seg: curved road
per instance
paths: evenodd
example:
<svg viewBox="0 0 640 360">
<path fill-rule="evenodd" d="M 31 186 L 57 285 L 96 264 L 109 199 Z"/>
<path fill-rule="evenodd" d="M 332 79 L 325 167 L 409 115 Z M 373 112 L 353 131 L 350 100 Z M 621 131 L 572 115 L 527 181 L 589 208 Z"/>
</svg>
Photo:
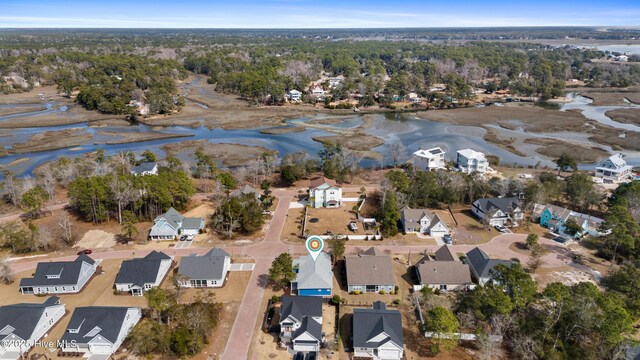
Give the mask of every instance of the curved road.
<svg viewBox="0 0 640 360">
<path fill-rule="evenodd" d="M 251 275 L 230 334 L 226 347 L 221 359 L 226 360 L 249 359 L 248 354 L 256 324 L 261 318 L 261 304 L 265 289 L 265 277 L 273 259 L 283 252 L 298 253 L 305 251 L 305 247 L 301 245 L 293 245 L 282 243 L 280 239 L 291 200 L 298 192 L 294 190 L 275 189 L 272 194 L 278 197 L 279 201 L 275 212 L 267 230 L 263 241 L 254 245 L 225 247 L 226 252 L 246 254 L 255 260 L 255 268 Z M 492 256 L 508 259 L 517 258 L 524 263 L 528 260 L 528 256 L 511 250 L 509 246 L 517 241 L 524 241 L 527 234 L 504 234 L 495 237 L 490 242 L 477 246 Z M 543 258 L 545 265 L 552 267 L 567 265 L 571 262 L 571 255 L 570 251 L 549 239 L 541 238 L 540 243 L 547 245 L 552 251 Z M 417 245 L 406 246 L 386 245 L 379 244 L 375 246 L 385 252 L 398 253 L 419 253 L 436 250 L 438 246 L 434 245 L 423 246 Z M 145 256 L 150 250 L 138 251 L 121 250 L 117 251 L 96 252 L 91 256 L 97 259 L 122 259 Z M 11 266 L 16 273 L 36 268 L 38 262 L 44 259 L 26 259 L 22 262 L 13 262 Z M 184 256 L 190 254 L 205 254 L 210 248 L 169 249 L 170 254 L 176 256 Z M 458 252 L 467 252 L 476 246 L 473 245 L 453 245 L 453 251 Z M 56 258 L 45 258 L 50 261 L 64 261 L 73 260 L 77 256 L 67 256 Z M 346 252 L 351 253 L 357 252 L 362 246 L 347 245 Z"/>
</svg>

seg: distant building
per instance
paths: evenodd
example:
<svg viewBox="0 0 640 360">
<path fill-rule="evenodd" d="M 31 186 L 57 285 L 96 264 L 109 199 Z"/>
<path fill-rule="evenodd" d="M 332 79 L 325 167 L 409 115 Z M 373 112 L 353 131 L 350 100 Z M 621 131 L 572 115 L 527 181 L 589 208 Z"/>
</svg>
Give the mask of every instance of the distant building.
<svg viewBox="0 0 640 360">
<path fill-rule="evenodd" d="M 259 200 L 261 195 L 260 194 L 256 189 L 249 185 L 245 185 L 231 192 L 231 196 L 237 197 L 246 195 L 250 195 L 256 199 L 257 200 Z"/>
<path fill-rule="evenodd" d="M 340 85 L 344 80 L 344 76 L 342 75 L 337 75 L 339 76 L 329 78 L 328 80 L 330 88 L 334 88 Z"/>
<path fill-rule="evenodd" d="M 488 166 L 488 162 L 483 153 L 475 151 L 471 149 L 465 149 L 457 151 L 456 161 L 457 169 L 461 172 L 469 174 L 476 172 L 483 174 L 487 172 L 489 168 Z"/>
<path fill-rule="evenodd" d="M 303 256 L 293 260 L 293 266 L 296 273 L 296 278 L 291 285 L 291 291 L 300 296 L 317 296 L 328 297 L 332 296 L 333 279 L 332 264 L 330 254 L 321 251 L 315 261 L 310 255 Z"/>
<path fill-rule="evenodd" d="M 396 360 L 403 359 L 404 347 L 402 325 L 402 316 L 398 310 L 387 310 L 385 304 L 380 301 L 375 301 L 372 308 L 357 308 L 353 310 L 353 354 L 354 359 Z"/>
<path fill-rule="evenodd" d="M 425 150 L 419 150 L 413 153 L 413 159 L 414 167 L 419 170 L 428 171 L 432 171 L 446 168 L 445 157 L 445 152 L 439 147 L 429 149 Z"/>
<path fill-rule="evenodd" d="M 178 270 L 178 274 L 180 278 L 180 287 L 199 288 L 205 287 L 214 288 L 223 286 L 227 276 L 231 262 L 230 254 L 218 248 L 212 248 L 209 252 L 204 255 L 199 256 L 195 254 L 189 255 L 182 258 Z"/>
<path fill-rule="evenodd" d="M 489 226 L 504 225 L 510 222 L 513 226 L 519 221 L 524 220 L 524 214 L 520 206 L 520 199 L 513 197 L 507 198 L 487 198 L 479 199 L 473 202 L 471 210 L 474 215 L 481 221 L 487 221 Z"/>
<path fill-rule="evenodd" d="M 24 303 L 0 306 L 0 359 L 17 359 L 22 358 L 21 355 L 27 352 L 34 346 L 35 342 L 46 336 L 50 330 L 54 327 L 65 314 L 65 306 L 60 304 L 59 297 L 53 296 L 47 299 L 42 303 Z"/>
<path fill-rule="evenodd" d="M 133 167 L 131 170 L 131 174 L 138 176 L 151 175 L 157 175 L 158 173 L 158 164 L 155 162 L 145 162 Z"/>
<path fill-rule="evenodd" d="M 348 292 L 359 291 L 363 293 L 377 293 L 381 291 L 388 293 L 395 290 L 395 279 L 391 257 L 380 253 L 373 247 L 356 255 L 346 257 L 346 262 L 347 288 Z"/>
<path fill-rule="evenodd" d="M 599 177 L 609 181 L 618 182 L 622 181 L 632 176 L 632 166 L 628 165 L 620 153 L 617 153 L 600 162 L 596 165 L 595 174 L 596 177 Z"/>
<path fill-rule="evenodd" d="M 311 180 L 309 190 L 309 201 L 312 207 L 317 208 L 325 207 L 326 208 L 335 208 L 342 205 L 342 187 L 333 180 L 323 177 L 322 177 Z"/>
<path fill-rule="evenodd" d="M 321 98 L 324 97 L 325 93 L 324 89 L 321 86 L 317 85 L 313 85 L 315 86 L 311 86 L 309 90 L 309 94 L 317 98 Z"/>
<path fill-rule="evenodd" d="M 427 209 L 411 209 L 406 207 L 401 210 L 401 221 L 405 233 L 415 233 L 428 234 L 434 237 L 441 237 L 449 233 L 449 229 L 445 223 L 434 213 Z"/>
<path fill-rule="evenodd" d="M 24 294 L 55 294 L 76 293 L 80 292 L 89 281 L 96 271 L 98 264 L 91 258 L 85 254 L 81 254 L 73 261 L 43 262 L 38 262 L 33 278 L 22 278 L 20 282 L 20 291 Z"/>
<path fill-rule="evenodd" d="M 299 101 L 301 100 L 302 92 L 299 91 L 294 89 L 294 90 L 289 91 L 288 95 L 287 96 L 290 101 Z"/>
</svg>

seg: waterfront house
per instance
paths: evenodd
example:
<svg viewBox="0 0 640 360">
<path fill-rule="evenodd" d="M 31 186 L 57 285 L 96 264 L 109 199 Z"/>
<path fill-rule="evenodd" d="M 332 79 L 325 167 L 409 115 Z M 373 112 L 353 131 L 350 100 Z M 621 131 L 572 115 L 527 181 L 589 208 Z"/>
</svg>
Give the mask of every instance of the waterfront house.
<svg viewBox="0 0 640 360">
<path fill-rule="evenodd" d="M 483 153 L 475 151 L 471 149 L 465 149 L 457 151 L 456 166 L 457 170 L 464 173 L 469 174 L 476 172 L 482 174 L 486 173 L 489 169 L 488 162 Z"/>
<path fill-rule="evenodd" d="M 324 177 L 320 177 L 315 179 L 311 180 L 309 190 L 309 201 L 312 207 L 317 208 L 325 207 L 326 208 L 335 208 L 342 205 L 342 187 L 333 180 Z"/>
<path fill-rule="evenodd" d="M 608 158 L 603 160 L 596 165 L 595 172 L 595 176 L 602 178 L 609 181 L 615 182 L 619 182 L 624 180 L 632 176 L 632 166 L 628 165 L 620 153 L 616 153 Z"/>
<path fill-rule="evenodd" d="M 445 152 L 439 147 L 429 149 L 425 150 L 421 149 L 413 153 L 413 164 L 415 169 L 425 171 L 432 171 L 446 168 L 445 157 Z"/>
<path fill-rule="evenodd" d="M 131 170 L 131 174 L 138 176 L 153 175 L 157 175 L 158 173 L 158 163 L 154 162 L 145 162 L 133 167 Z"/>
<path fill-rule="evenodd" d="M 299 91 L 295 89 L 292 90 L 287 93 L 287 97 L 289 100 L 290 101 L 294 101 L 296 102 L 301 100 L 302 92 Z"/>
</svg>

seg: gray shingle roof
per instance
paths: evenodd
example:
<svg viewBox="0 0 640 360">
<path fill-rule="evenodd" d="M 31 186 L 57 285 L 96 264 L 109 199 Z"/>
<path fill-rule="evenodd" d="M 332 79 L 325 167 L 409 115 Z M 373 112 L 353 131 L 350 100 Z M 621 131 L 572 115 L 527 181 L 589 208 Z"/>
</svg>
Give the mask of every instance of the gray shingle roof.
<svg viewBox="0 0 640 360">
<path fill-rule="evenodd" d="M 22 278 L 20 282 L 20 287 L 26 286 L 30 287 L 35 286 L 73 285 L 78 283 L 83 262 L 92 265 L 96 262 L 85 254 L 81 254 L 74 261 L 48 262 L 42 262 L 38 263 L 33 278 Z M 48 279 L 46 275 L 56 275 L 59 274 L 59 278 Z"/>
<path fill-rule="evenodd" d="M 395 285 L 395 277 L 390 256 L 386 255 L 375 256 L 362 253 L 358 255 L 346 257 L 346 263 L 347 281 L 349 286 L 358 285 Z"/>
<path fill-rule="evenodd" d="M 311 256 L 312 255 L 303 256 L 293 260 L 293 265 L 298 267 L 298 273 L 295 281 L 298 289 L 332 289 L 333 281 L 333 276 L 331 260 L 329 254 L 325 252 L 320 252 L 315 262 Z"/>
<path fill-rule="evenodd" d="M 403 346 L 402 321 L 400 312 L 396 310 L 387 310 L 385 304 L 378 301 L 374 303 L 373 309 L 365 309 L 357 308 L 353 310 L 353 323 L 358 325 L 353 327 L 353 347 L 376 348 L 390 341 L 402 348 Z M 377 342 L 373 342 L 367 341 L 382 333 L 386 333 L 387 337 Z"/>
<path fill-rule="evenodd" d="M 115 280 L 115 284 L 133 284 L 141 287 L 148 283 L 155 283 L 163 260 L 172 259 L 168 255 L 154 250 L 143 258 L 132 259 L 123 261 Z"/>
<path fill-rule="evenodd" d="M 469 265 L 463 263 L 458 261 L 421 261 L 416 265 L 418 272 L 420 275 L 421 284 L 429 284 L 436 285 L 440 284 L 457 285 L 472 284 Z"/>
<path fill-rule="evenodd" d="M 132 173 L 139 174 L 146 172 L 150 172 L 157 166 L 157 162 L 144 162 L 132 168 L 131 171 Z"/>
<path fill-rule="evenodd" d="M 323 300 L 321 297 L 311 296 L 294 296 L 284 295 L 282 298 L 282 302 L 280 312 L 280 317 L 281 321 L 290 316 L 301 322 L 306 317 L 322 317 L 322 304 Z"/>
<path fill-rule="evenodd" d="M 178 224 L 182 222 L 184 220 L 184 216 L 182 215 L 176 210 L 172 207 L 167 211 L 167 212 L 157 217 L 154 221 L 155 222 L 159 221 L 159 220 L 163 219 L 169 223 L 170 225 L 176 229 L 178 229 Z"/>
<path fill-rule="evenodd" d="M 520 202 L 518 198 L 514 197 L 510 197 L 508 198 L 485 198 L 477 200 L 478 206 L 482 212 L 486 213 L 496 209 L 498 209 L 507 214 L 511 214 L 514 210 L 520 206 Z"/>
<path fill-rule="evenodd" d="M 449 245 L 442 245 L 435 253 L 435 259 L 438 261 L 459 261 L 458 257 L 457 256 L 453 251 Z"/>
<path fill-rule="evenodd" d="M 467 260 L 469 265 L 473 268 L 480 278 L 490 278 L 494 267 L 501 264 L 507 266 L 512 266 L 513 262 L 508 260 L 490 259 L 488 255 L 483 251 L 477 247 L 466 253 Z"/>
<path fill-rule="evenodd" d="M 79 307 L 75 309 L 65 332 L 60 341 L 70 343 L 74 341 L 79 344 L 86 344 L 98 335 L 113 343 L 118 339 L 118 336 L 125 319 L 127 312 L 130 308 L 126 307 L 91 306 L 87 307 Z M 92 336 L 85 336 L 92 330 L 97 327 L 101 328 L 99 332 Z M 68 329 L 79 329 L 78 333 L 71 333 Z"/>
<path fill-rule="evenodd" d="M 228 253 L 218 248 L 212 248 L 207 254 L 200 256 L 194 255 L 190 255 L 182 258 L 178 270 L 178 274 L 189 279 L 198 280 L 217 280 L 223 278 L 225 258 L 230 256 Z"/>
<path fill-rule="evenodd" d="M 8 305 L 0 307 L 0 331 L 9 326 L 13 329 L 12 333 L 24 341 L 29 340 L 35 329 L 45 309 L 50 306 L 55 305 L 59 303 L 59 298 L 55 296 L 51 296 L 43 303 L 24 303 Z M 6 336 L 4 335 L 0 335 L 0 341 Z"/>
<path fill-rule="evenodd" d="M 203 222 L 203 219 L 201 218 L 185 217 L 182 222 L 181 230 L 182 229 L 194 229 L 198 230 L 200 229 Z"/>
<path fill-rule="evenodd" d="M 322 337 L 322 325 L 313 319 L 307 316 L 305 316 L 302 321 L 301 325 L 292 335 L 292 339 L 295 339 L 306 332 L 307 332 L 317 340 L 320 341 Z"/>
</svg>

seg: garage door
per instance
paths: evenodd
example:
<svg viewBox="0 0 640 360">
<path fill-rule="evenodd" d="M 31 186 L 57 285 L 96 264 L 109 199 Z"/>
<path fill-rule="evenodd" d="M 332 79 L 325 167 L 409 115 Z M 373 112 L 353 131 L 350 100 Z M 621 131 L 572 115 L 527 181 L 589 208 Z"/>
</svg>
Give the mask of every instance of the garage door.
<svg viewBox="0 0 640 360">
<path fill-rule="evenodd" d="M 430 233 L 431 236 L 436 237 L 443 237 L 448 232 L 443 230 L 439 231 L 432 230 Z"/>
</svg>

